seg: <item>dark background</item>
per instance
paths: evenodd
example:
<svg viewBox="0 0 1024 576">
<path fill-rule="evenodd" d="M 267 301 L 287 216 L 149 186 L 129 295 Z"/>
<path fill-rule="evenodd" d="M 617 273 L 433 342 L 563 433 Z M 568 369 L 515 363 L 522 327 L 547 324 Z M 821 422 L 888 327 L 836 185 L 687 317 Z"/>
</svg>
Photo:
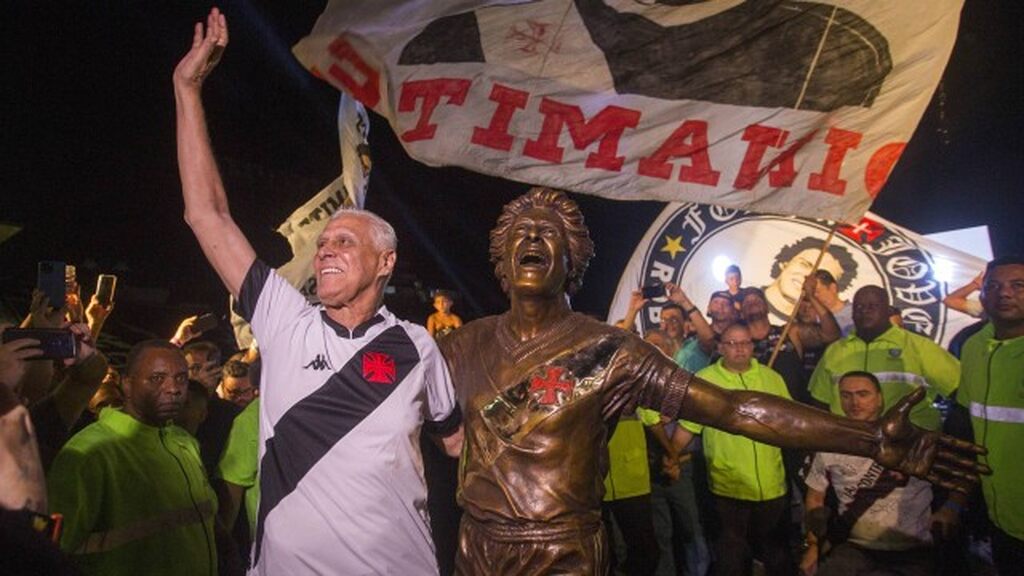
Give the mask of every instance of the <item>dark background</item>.
<svg viewBox="0 0 1024 576">
<path fill-rule="evenodd" d="M 226 313 L 226 294 L 184 222 L 175 157 L 172 70 L 190 43 L 192 23 L 204 17 L 211 5 L 197 2 L 4 2 L 2 8 L 2 168 L 0 172 L 0 220 L 25 227 L 0 247 L 0 313 L 10 318 L 24 313 L 38 260 L 55 259 L 77 264 L 82 285 L 91 293 L 98 272 L 119 274 L 117 308 L 106 329 L 127 342 L 158 334 L 167 337 L 182 317 L 205 311 Z M 887 219 L 922 233 L 988 224 L 995 253 L 1024 252 L 1020 131 L 1024 130 L 1021 22 L 1024 10 L 1019 2 L 967 0 L 957 42 L 941 86 L 873 210 Z M 231 45 L 205 90 L 211 132 L 235 217 L 263 259 L 276 266 L 290 258 L 287 243 L 273 232 L 283 218 L 339 174 L 335 90 L 309 76 L 291 56 L 290 47 L 310 30 L 325 3 L 263 1 L 220 3 L 231 28 Z M 366 206 L 393 222 L 399 235 L 399 263 L 388 305 L 401 316 L 421 322 L 432 311 L 425 295 L 435 287 L 455 289 L 462 295 L 456 309 L 466 320 L 503 310 L 506 305 L 487 259 L 487 235 L 503 204 L 527 187 L 452 168 L 432 169 L 409 160 L 384 121 L 373 116 L 370 138 L 375 160 Z M 599 252 L 573 307 L 603 317 L 631 251 L 663 204 L 617 202 L 578 195 Z M 217 336 L 228 343 L 226 329 Z"/>
</svg>

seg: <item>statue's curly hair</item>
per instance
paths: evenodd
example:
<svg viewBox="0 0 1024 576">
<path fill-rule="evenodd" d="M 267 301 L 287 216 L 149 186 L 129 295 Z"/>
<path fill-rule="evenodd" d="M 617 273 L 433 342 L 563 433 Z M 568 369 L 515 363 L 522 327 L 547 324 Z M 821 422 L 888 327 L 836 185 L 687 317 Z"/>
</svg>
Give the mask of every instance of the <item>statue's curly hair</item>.
<svg viewBox="0 0 1024 576">
<path fill-rule="evenodd" d="M 594 253 L 594 246 L 578 205 L 562 191 L 544 187 L 536 187 L 505 205 L 495 227 L 490 234 L 490 257 L 495 266 L 495 273 L 501 283 L 502 288 L 507 294 L 509 290 L 508 273 L 504 259 L 505 250 L 511 227 L 517 217 L 530 208 L 545 208 L 553 210 L 561 220 L 566 238 L 569 263 L 566 291 L 570 296 L 576 293 L 582 285 L 583 276 Z"/>
</svg>

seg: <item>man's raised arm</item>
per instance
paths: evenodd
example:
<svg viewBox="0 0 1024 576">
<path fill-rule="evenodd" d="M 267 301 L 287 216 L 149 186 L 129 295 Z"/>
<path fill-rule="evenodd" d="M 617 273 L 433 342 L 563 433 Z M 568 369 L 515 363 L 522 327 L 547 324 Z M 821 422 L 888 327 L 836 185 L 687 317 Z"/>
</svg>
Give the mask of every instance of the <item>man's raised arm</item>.
<svg viewBox="0 0 1024 576">
<path fill-rule="evenodd" d="M 230 215 L 226 194 L 212 151 L 201 98 L 202 83 L 216 65 L 228 42 L 228 31 L 225 16 L 214 7 L 207 18 L 205 29 L 202 23 L 196 24 L 191 48 L 177 66 L 173 75 L 176 109 L 178 163 L 185 206 L 185 219 L 198 239 L 204 253 L 232 295 L 237 297 L 246 274 L 255 259 L 254 250 Z"/>
</svg>

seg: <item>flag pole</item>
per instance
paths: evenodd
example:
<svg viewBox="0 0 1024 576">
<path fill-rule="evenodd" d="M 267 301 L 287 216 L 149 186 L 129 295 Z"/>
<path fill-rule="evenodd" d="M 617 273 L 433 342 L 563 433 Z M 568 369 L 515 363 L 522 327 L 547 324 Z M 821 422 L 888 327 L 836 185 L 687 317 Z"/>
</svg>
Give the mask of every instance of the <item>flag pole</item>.
<svg viewBox="0 0 1024 576">
<path fill-rule="evenodd" d="M 774 348 L 771 356 L 767 364 L 769 368 L 773 367 L 775 361 L 789 334 L 801 306 L 805 298 L 805 293 L 802 288 L 797 300 L 794 304 L 791 312 L 784 327 L 780 338 Z M 840 221 L 835 221 L 832 226 L 822 246 L 819 254 L 809 275 L 815 274 L 819 268 L 824 256 L 832 241 L 840 225 Z"/>
</svg>

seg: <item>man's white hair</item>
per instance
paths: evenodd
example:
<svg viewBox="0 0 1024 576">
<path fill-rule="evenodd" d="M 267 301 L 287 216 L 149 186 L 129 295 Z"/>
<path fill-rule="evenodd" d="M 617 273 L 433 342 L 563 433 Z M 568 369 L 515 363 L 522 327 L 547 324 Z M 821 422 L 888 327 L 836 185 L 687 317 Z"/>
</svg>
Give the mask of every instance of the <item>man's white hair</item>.
<svg viewBox="0 0 1024 576">
<path fill-rule="evenodd" d="M 343 216 L 355 216 L 363 218 L 370 226 L 370 231 L 374 245 L 378 251 L 397 251 L 397 238 L 393 226 L 374 212 L 360 208 L 352 207 L 343 207 L 331 216 L 331 220 L 339 218 Z"/>
</svg>

